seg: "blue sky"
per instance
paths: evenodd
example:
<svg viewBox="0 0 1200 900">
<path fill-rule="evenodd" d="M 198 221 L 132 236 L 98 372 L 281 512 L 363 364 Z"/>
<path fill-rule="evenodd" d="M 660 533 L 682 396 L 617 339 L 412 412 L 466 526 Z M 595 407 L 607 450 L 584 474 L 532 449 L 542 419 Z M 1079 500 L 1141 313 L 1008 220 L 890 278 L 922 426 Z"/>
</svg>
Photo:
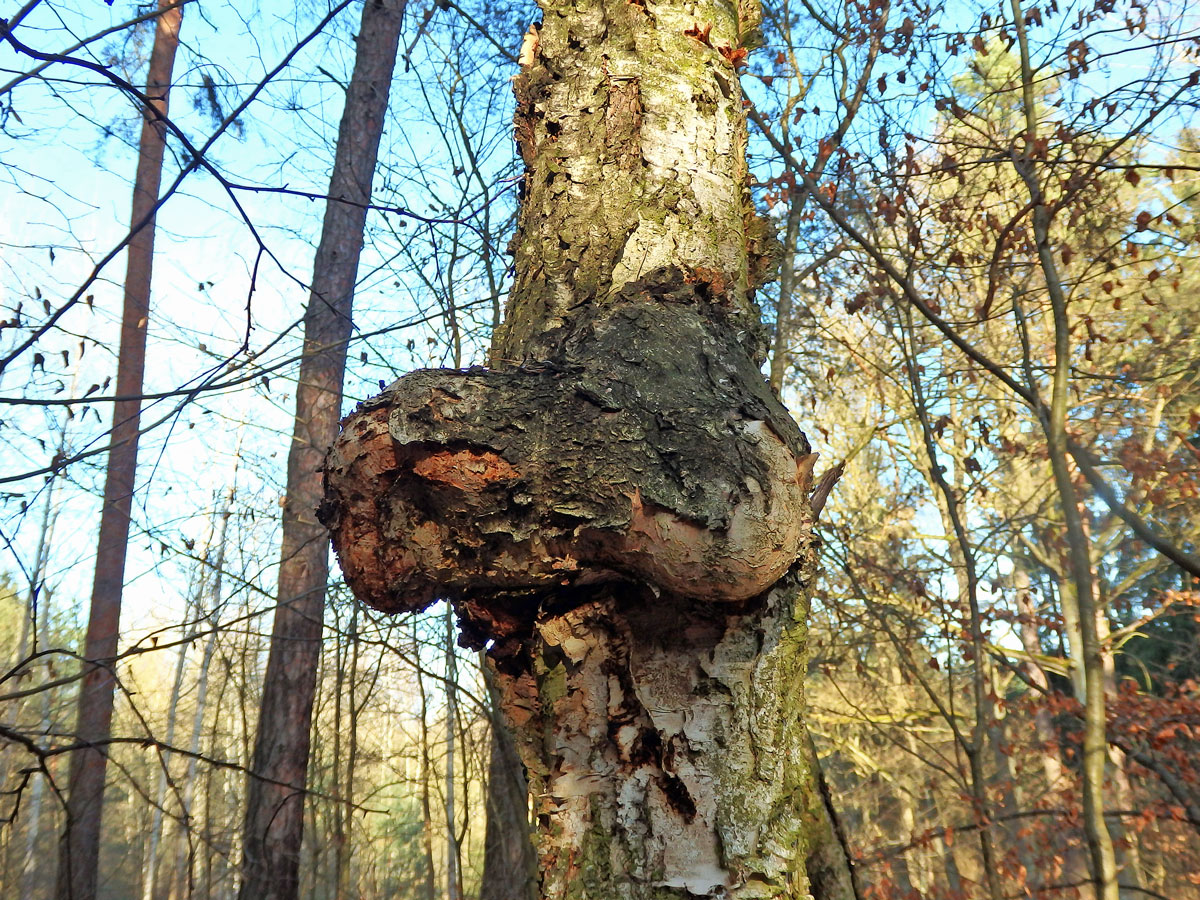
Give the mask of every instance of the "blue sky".
<svg viewBox="0 0 1200 900">
<path fill-rule="evenodd" d="M 232 475 L 234 447 L 241 441 L 240 488 L 261 513 L 246 534 L 270 563 L 292 412 L 290 379 L 323 204 L 307 198 L 239 191 L 235 194 L 264 241 L 264 255 L 221 185 L 205 172 L 191 173 L 159 213 L 146 391 L 172 391 L 194 384 L 226 357 L 234 357 L 249 383 L 182 403 L 178 396 L 144 404 L 143 425 L 163 420 L 142 439 L 135 525 L 149 528 L 131 541 L 126 623 L 176 618 L 186 579 L 179 560 L 161 549 L 204 539 L 210 511 Z M 127 231 L 136 121 L 133 105 L 87 71 L 56 65 L 3 98 L 11 107 L 0 140 L 0 319 L 12 317 L 20 303 L 25 324 L 45 317 L 43 300 L 56 310 Z M 428 251 L 452 237 L 453 226 L 432 227 L 397 216 L 375 215 L 361 268 L 355 320 L 361 334 L 349 351 L 348 406 L 407 369 L 445 363 L 444 325 L 422 281 L 455 280 L 460 302 L 480 321 L 490 320 L 491 305 L 473 259 L 451 264 Z M 325 192 L 359 8 L 353 3 L 283 71 L 209 155 L 227 179 L 242 184 Z M 471 189 L 450 129 L 447 143 L 425 100 L 452 86 L 461 98 L 491 75 L 484 60 L 475 71 L 453 72 L 470 32 L 434 24 L 414 52 L 412 68 L 398 67 L 375 201 L 440 219 Z M 294 7 L 207 2 L 186 7 L 170 116 L 197 146 L 212 132 L 215 119 L 195 102 L 211 78 L 226 113 L 326 14 L 328 7 L 310 2 Z M 0 374 L 0 398 L 79 396 L 113 374 L 124 262 L 119 255 L 86 291 L 93 297 L 63 316 L 58 328 Z M 0 413 L 0 524 L 4 570 L 31 567 L 45 476 L 14 482 L 12 476 L 45 466 L 54 454 L 67 407 L 2 406 Z M 64 608 L 84 609 L 89 589 L 103 454 L 73 465 L 56 487 L 57 529 L 48 577 Z M 57 51 L 135 14 L 130 3 L 43 2 L 16 32 L 30 46 Z M 512 162 L 508 85 L 485 105 L 466 100 L 486 180 Z M 102 403 L 75 409 L 68 440 L 69 454 L 100 448 L 112 409 Z M 117 34 L 76 53 L 100 62 L 126 55 L 129 81 L 139 83 L 148 38 Z M 0 50 L 0 81 L 29 66 L 6 46 Z M 176 141 L 163 176 L 164 187 L 173 181 L 182 162 Z M 433 320 L 395 335 L 368 335 L 398 323 L 428 318 Z M 237 354 L 247 332 L 247 298 L 256 261 L 248 354 Z M 464 363 L 478 362 L 479 344 L 466 345 Z M 0 353 L 10 349 L 16 330 L 0 336 Z M 264 569 L 258 585 L 268 591 L 274 576 Z M 415 15 L 406 27 L 406 44 L 415 32 Z"/>
</svg>

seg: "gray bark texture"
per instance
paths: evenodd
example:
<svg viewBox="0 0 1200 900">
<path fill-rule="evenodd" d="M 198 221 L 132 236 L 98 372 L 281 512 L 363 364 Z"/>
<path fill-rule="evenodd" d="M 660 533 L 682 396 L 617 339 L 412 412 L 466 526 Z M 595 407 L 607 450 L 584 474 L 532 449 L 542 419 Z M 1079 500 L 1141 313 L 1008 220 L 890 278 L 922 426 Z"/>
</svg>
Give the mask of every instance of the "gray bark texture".
<svg viewBox="0 0 1200 900">
<path fill-rule="evenodd" d="M 514 253 L 517 277 L 488 368 L 412 372 L 349 417 L 327 461 L 323 511 L 349 585 L 366 602 L 393 613 L 421 609 L 439 597 L 454 601 L 465 645 L 484 648 L 531 785 L 541 898 L 737 898 L 853 898 L 850 871 L 820 790 L 803 719 L 807 596 L 816 567 L 809 494 L 815 455 L 760 373 L 765 337 L 752 293 L 770 261 L 748 190 L 745 120 L 737 69 L 757 34 L 758 3 L 542 0 L 543 21 L 529 29 L 516 78 L 516 139 L 526 167 Z"/>
</svg>

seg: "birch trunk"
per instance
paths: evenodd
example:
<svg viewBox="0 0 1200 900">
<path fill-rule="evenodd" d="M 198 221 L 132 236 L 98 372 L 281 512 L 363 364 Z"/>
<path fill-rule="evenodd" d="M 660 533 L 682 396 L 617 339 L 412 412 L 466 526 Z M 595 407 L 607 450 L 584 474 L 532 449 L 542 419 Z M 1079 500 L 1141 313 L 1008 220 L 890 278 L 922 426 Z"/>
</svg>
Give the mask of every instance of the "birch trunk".
<svg viewBox="0 0 1200 900">
<path fill-rule="evenodd" d="M 155 221 L 166 142 L 165 118 L 182 16 L 182 6 L 169 7 L 168 0 L 160 0 L 145 90 L 150 108 L 144 110 L 131 213 L 132 236 L 129 241 L 115 393 L 124 400 L 115 400 L 89 618 L 83 653 L 84 671 L 79 692 L 76 738 L 82 747 L 71 754 L 66 825 L 61 839 L 57 878 L 57 896 L 74 900 L 93 900 L 97 892 L 103 799 L 114 698 L 118 632 L 136 467 L 154 251 Z"/>
<path fill-rule="evenodd" d="M 800 898 L 810 891 L 805 861 L 829 830 L 807 747 L 803 710 L 807 593 L 815 568 L 808 497 L 814 455 L 760 373 L 766 342 L 752 290 L 762 262 L 745 161 L 746 129 L 737 66 L 756 39 L 758 3 L 543 0 L 543 22 L 529 30 L 516 79 L 518 146 L 527 165 L 515 251 L 516 277 L 505 320 L 493 343 L 492 368 L 422 372 L 402 379 L 351 417 L 328 462 L 324 513 L 349 582 L 361 599 L 389 612 L 423 608 L 438 597 L 454 600 L 466 644 L 487 648 L 503 704 L 531 780 L 542 898 Z"/>
</svg>

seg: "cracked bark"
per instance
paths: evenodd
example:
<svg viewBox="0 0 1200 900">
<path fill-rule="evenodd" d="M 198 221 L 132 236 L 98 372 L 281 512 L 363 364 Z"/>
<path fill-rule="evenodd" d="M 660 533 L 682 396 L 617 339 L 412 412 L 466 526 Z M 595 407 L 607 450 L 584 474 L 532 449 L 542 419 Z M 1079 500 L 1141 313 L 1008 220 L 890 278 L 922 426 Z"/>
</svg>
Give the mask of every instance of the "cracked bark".
<svg viewBox="0 0 1200 900">
<path fill-rule="evenodd" d="M 528 32 L 516 78 L 518 147 L 527 166 L 514 253 L 517 275 L 488 368 L 412 372 L 351 415 L 327 460 L 324 518 L 348 582 L 361 599 L 385 611 L 408 612 L 445 597 L 455 604 L 464 644 L 486 649 L 533 795 L 542 898 L 803 897 L 811 890 L 806 861 L 821 872 L 810 884 L 820 898 L 853 898 L 849 869 L 817 784 L 803 718 L 807 596 L 816 566 L 808 496 L 815 455 L 760 373 L 766 337 L 752 293 L 764 266 L 761 235 L 747 188 L 745 117 L 735 64 L 756 31 L 757 3 L 542 0 L 543 21 Z"/>
</svg>

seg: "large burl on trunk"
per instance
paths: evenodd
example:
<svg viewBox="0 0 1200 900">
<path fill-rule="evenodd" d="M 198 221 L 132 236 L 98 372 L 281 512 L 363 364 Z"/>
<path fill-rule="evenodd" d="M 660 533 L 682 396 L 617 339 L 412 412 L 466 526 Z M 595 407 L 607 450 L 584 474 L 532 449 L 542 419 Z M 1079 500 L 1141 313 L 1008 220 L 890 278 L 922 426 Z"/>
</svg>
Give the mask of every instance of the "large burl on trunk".
<svg viewBox="0 0 1200 900">
<path fill-rule="evenodd" d="M 360 598 L 383 611 L 410 612 L 443 597 L 455 603 L 465 643 L 487 649 L 532 786 L 542 897 L 614 898 L 851 896 L 848 872 L 819 793 L 802 716 L 807 584 L 814 570 L 808 493 L 815 456 L 760 374 L 763 332 L 752 293 L 764 256 L 747 184 L 745 122 L 736 67 L 755 31 L 756 2 L 543 1 L 544 21 L 526 37 L 517 87 L 517 142 L 527 166 L 515 252 L 516 279 L 489 368 L 412 372 L 350 416 L 327 462 L 327 498 L 323 511 L 348 582 Z"/>
</svg>

